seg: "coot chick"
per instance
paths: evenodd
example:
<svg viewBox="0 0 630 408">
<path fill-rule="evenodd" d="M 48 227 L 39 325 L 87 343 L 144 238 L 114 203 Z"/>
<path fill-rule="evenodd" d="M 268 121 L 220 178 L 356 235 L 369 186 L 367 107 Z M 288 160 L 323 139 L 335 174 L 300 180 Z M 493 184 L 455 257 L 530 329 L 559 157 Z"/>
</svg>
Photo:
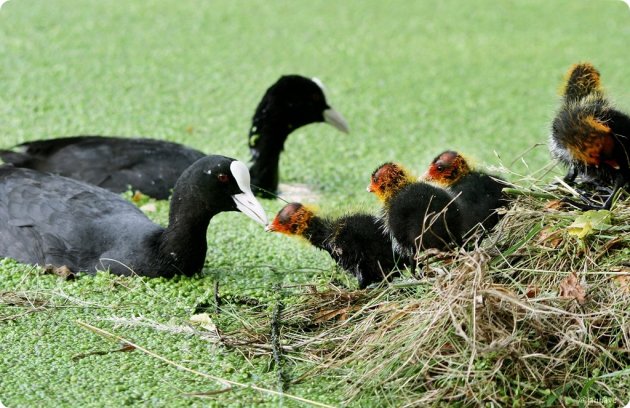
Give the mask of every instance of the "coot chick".
<svg viewBox="0 0 630 408">
<path fill-rule="evenodd" d="M 314 246 L 329 253 L 338 265 L 357 278 L 359 286 L 362 289 L 373 283 L 382 281 L 397 275 L 395 255 L 392 248 L 392 242 L 389 236 L 384 230 L 382 220 L 375 216 L 363 213 L 357 213 L 334 218 L 320 217 L 312 210 L 300 203 L 290 203 L 281 209 L 269 225 L 266 230 L 304 238 Z"/>
<path fill-rule="evenodd" d="M 591 202 L 587 207 L 609 209 L 616 191 L 630 182 L 630 116 L 616 109 L 600 94 L 594 93 L 575 102 L 564 104 L 560 109 L 553 121 L 549 145 L 552 156 L 569 168 L 565 181 L 572 183 L 579 176 L 593 183 L 597 186 L 610 189 L 611 193 L 603 205 L 599 206 Z"/>
<path fill-rule="evenodd" d="M 581 100 L 591 95 L 595 95 L 604 98 L 604 92 L 601 83 L 601 74 L 591 63 L 585 62 L 572 65 L 567 72 L 565 76 L 565 81 L 562 85 L 561 89 L 562 101 L 561 101 L 563 108 L 567 108 L 572 104 L 576 104 Z M 568 172 L 564 179 L 568 183 L 573 183 L 578 174 L 577 170 L 579 166 L 575 167 L 571 164 Z M 589 182 L 590 177 L 585 169 L 581 174 L 583 182 Z"/>
<path fill-rule="evenodd" d="M 438 155 L 432 162 L 423 178 L 426 181 L 434 183 L 447 190 L 456 197 L 456 201 L 463 210 L 461 215 L 462 223 L 461 231 L 465 234 L 474 231 L 480 223 L 487 232 L 499 222 L 498 209 L 508 203 L 508 197 L 503 194 L 502 189 L 508 186 L 506 182 L 499 178 L 471 168 L 468 162 L 458 152 L 448 150 Z"/>
<path fill-rule="evenodd" d="M 203 152 L 175 143 L 147 138 L 130 138 L 111 136 L 76 136 L 53 139 L 32 141 L 18 145 L 12 150 L 0 150 L 0 157 L 5 163 L 64 176 L 90 183 L 117 193 L 123 192 L 130 188 L 158 199 L 167 199 L 181 173 L 196 161 L 205 156 Z M 342 117 L 328 106 L 320 86 L 309 79 L 296 75 L 283 77 L 267 90 L 254 115 L 250 132 L 250 145 L 254 162 L 251 169 L 254 185 L 273 192 L 277 189 L 277 168 L 284 141 L 290 132 L 300 126 L 319 121 L 326 121 L 342 131 L 347 131 L 347 126 Z M 272 195 L 262 193 L 268 197 Z"/>
<path fill-rule="evenodd" d="M 206 233 L 211 218 L 222 211 L 240 211 L 263 225 L 267 223 L 265 212 L 251 192 L 248 169 L 244 163 L 226 157 L 213 155 L 199 159 L 183 172 L 175 186 L 171 202 L 168 228 L 164 228 L 151 222 L 136 206 L 110 191 L 79 181 L 46 173 L 6 165 L 0 167 L 0 257 L 9 257 L 28 264 L 66 266 L 75 272 L 81 271 L 93 273 L 97 270 L 109 270 L 112 274 L 157 277 L 189 276 L 201 271 L 205 261 L 207 248 Z"/>
<path fill-rule="evenodd" d="M 460 244 L 462 239 L 461 220 L 461 210 L 454 197 L 445 190 L 427 183 L 415 181 L 414 177 L 400 165 L 393 163 L 385 163 L 377 168 L 373 173 L 367 190 L 374 193 L 384 204 L 383 213 L 386 229 L 390 232 L 396 249 L 401 255 L 411 258 L 420 250 L 432 249 L 446 250 Z"/>
</svg>

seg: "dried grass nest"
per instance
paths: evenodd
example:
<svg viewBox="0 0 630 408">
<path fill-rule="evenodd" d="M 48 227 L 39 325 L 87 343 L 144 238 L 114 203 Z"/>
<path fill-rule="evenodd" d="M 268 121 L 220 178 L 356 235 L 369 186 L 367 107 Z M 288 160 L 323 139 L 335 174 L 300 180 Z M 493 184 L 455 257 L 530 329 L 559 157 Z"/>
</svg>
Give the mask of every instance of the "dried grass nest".
<svg viewBox="0 0 630 408">
<path fill-rule="evenodd" d="M 421 279 L 401 282 L 366 291 L 348 291 L 331 286 L 323 291 L 312 288 L 296 300 L 285 299 L 287 306 L 279 317 L 264 310 L 255 310 L 242 314 L 242 327 L 223 338 L 240 338 L 234 345 L 252 355 L 271 354 L 273 341 L 278 343 L 286 361 L 312 362 L 312 370 L 294 375 L 294 382 L 313 375 L 325 375 L 338 379 L 348 403 L 364 406 L 508 406 L 622 406 L 630 400 L 630 200 L 618 201 L 606 218 L 594 221 L 580 212 L 571 210 L 537 194 L 519 194 L 490 235 L 455 252 L 424 257 L 425 274 Z M 275 324 L 279 327 L 273 340 L 269 328 Z"/>
</svg>

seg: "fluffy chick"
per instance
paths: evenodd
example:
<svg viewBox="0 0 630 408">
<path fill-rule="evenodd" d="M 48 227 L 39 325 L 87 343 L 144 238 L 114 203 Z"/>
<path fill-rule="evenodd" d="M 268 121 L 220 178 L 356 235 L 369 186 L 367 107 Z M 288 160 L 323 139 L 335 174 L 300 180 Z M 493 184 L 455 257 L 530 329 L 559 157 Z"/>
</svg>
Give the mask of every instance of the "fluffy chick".
<svg viewBox="0 0 630 408">
<path fill-rule="evenodd" d="M 373 173 L 367 190 L 374 193 L 383 203 L 383 216 L 385 227 L 392 237 L 395 247 L 400 254 L 406 257 L 412 257 L 420 250 L 432 249 L 445 250 L 461 243 L 462 238 L 460 206 L 456 203 L 453 196 L 445 190 L 427 183 L 415 181 L 414 177 L 400 165 L 390 162 L 379 166 Z"/>
<path fill-rule="evenodd" d="M 266 230 L 305 238 L 314 246 L 329 253 L 339 266 L 357 278 L 359 287 L 362 289 L 373 283 L 382 281 L 398 275 L 395 256 L 392 247 L 392 242 L 388 234 L 384 232 L 382 220 L 375 216 L 363 213 L 350 214 L 337 218 L 328 218 L 317 215 L 315 211 L 300 203 L 289 203 L 281 209 Z"/>
<path fill-rule="evenodd" d="M 603 91 L 600 80 L 601 76 L 598 70 L 590 63 L 585 62 L 572 65 L 567 72 L 563 86 L 561 91 L 564 103 L 572 103 L 577 101 L 590 95 L 599 95 L 603 96 Z"/>
<path fill-rule="evenodd" d="M 630 182 L 630 116 L 616 109 L 602 96 L 596 93 L 576 101 L 563 105 L 553 120 L 549 146 L 552 156 L 569 168 L 565 181 L 572 182 L 579 176 L 594 183 L 599 186 L 613 189 L 612 193 L 602 207 L 608 209 L 617 190 Z"/>
<path fill-rule="evenodd" d="M 463 156 L 457 152 L 448 150 L 441 153 L 433 160 L 423 178 L 427 181 L 434 183 L 446 189 L 456 197 L 456 201 L 462 209 L 462 231 L 466 234 L 474 232 L 481 224 L 485 230 L 491 230 L 499 221 L 498 209 L 507 204 L 508 200 L 501 190 L 508 185 L 504 180 L 472 168 Z"/>
</svg>

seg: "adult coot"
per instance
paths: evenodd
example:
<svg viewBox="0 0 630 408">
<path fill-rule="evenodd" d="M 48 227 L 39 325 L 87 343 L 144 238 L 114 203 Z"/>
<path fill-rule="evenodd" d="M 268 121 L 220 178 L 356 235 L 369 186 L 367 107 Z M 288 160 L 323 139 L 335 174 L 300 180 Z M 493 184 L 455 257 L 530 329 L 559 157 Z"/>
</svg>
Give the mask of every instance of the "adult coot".
<svg viewBox="0 0 630 408">
<path fill-rule="evenodd" d="M 168 198 L 178 178 L 187 167 L 206 154 L 179 144 L 154 139 L 101 136 L 75 136 L 27 142 L 17 146 L 12 150 L 0 150 L 0 158 L 6 163 L 81 180 L 118 193 L 131 188 L 158 199 Z M 252 156 L 251 174 L 253 187 L 259 195 L 270 198 L 277 189 L 279 157 L 287 137 L 295 129 L 314 122 L 326 122 L 347 133 L 348 127 L 343 117 L 328 105 L 321 86 L 316 81 L 297 75 L 288 75 L 282 77 L 267 90 L 255 112 L 249 134 L 249 145 Z"/>
<path fill-rule="evenodd" d="M 0 166 L 0 256 L 13 258 L 24 263 L 44 265 L 66 266 L 72 270 L 93 273 L 97 270 L 106 270 L 119 275 L 138 275 L 152 277 L 171 277 L 178 274 L 191 275 L 200 271 L 203 267 L 207 248 L 206 233 L 211 217 L 223 211 L 240 211 L 263 225 L 267 223 L 265 212 L 251 192 L 249 172 L 245 164 L 230 158 L 214 155 L 201 158 L 184 171 L 175 185 L 170 207 L 169 224 L 167 228 L 154 224 L 134 205 L 110 191 L 79 181 L 33 170 L 7 166 Z"/>
<path fill-rule="evenodd" d="M 255 112 L 249 134 L 248 143 L 250 148 L 252 164 L 250 170 L 254 192 L 258 195 L 265 198 L 272 198 L 278 187 L 279 175 L 279 158 L 287 138 L 291 132 L 300 127 L 314 122 L 324 122 L 347 134 L 350 130 L 344 118 L 336 111 L 329 106 L 326 100 L 321 82 L 316 79 L 312 80 L 298 75 L 288 75 L 280 78 L 266 93 L 259 104 Z"/>
</svg>

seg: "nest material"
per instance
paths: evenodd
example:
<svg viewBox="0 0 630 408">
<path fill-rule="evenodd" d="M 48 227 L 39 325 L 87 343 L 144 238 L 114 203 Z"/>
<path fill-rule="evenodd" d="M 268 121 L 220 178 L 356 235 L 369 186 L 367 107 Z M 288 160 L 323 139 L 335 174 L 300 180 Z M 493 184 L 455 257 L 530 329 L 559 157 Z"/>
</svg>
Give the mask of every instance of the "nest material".
<svg viewBox="0 0 630 408">
<path fill-rule="evenodd" d="M 492 234 L 482 241 L 469 243 L 468 248 L 440 257 L 426 265 L 426 278 L 411 284 L 395 284 L 378 290 L 348 292 L 336 288 L 323 292 L 312 291 L 286 309 L 283 316 L 281 342 L 287 355 L 301 361 L 311 361 L 316 367 L 304 375 L 326 375 L 338 377 L 349 402 L 385 404 L 399 406 L 420 406 L 456 403 L 466 407 L 486 404 L 568 406 L 582 402 L 587 406 L 615 406 L 630 401 L 630 249 L 630 202 L 619 202 L 613 212 L 612 227 L 578 238 L 569 234 L 567 227 L 577 218 L 578 213 L 553 208 L 549 201 L 521 195 L 514 202 Z M 268 321 L 257 316 L 257 328 L 249 327 L 248 334 L 268 331 Z M 252 353 L 265 352 L 262 347 Z"/>
</svg>

